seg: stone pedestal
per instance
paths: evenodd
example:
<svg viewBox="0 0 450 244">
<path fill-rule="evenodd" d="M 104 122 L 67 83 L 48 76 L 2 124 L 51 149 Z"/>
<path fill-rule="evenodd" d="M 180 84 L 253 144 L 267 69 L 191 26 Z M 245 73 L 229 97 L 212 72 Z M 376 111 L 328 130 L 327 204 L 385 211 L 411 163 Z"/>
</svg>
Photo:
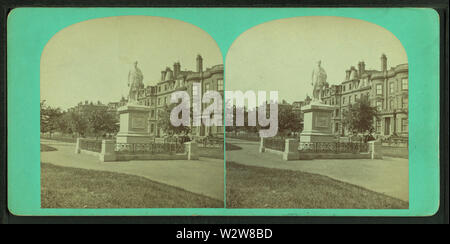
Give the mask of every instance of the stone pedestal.
<svg viewBox="0 0 450 244">
<path fill-rule="evenodd" d="M 116 143 L 149 143 L 151 138 L 149 134 L 148 129 L 149 107 L 141 105 L 129 104 L 124 106 L 117 109 L 120 115 L 120 129 L 116 137 Z"/>
<path fill-rule="evenodd" d="M 304 114 L 304 127 L 302 132 L 300 135 L 300 143 L 317 142 L 331 142 L 335 141 L 335 137 L 332 133 L 332 114 L 334 110 L 334 106 L 329 105 L 318 102 L 313 102 L 306 106 L 302 107 Z"/>
</svg>

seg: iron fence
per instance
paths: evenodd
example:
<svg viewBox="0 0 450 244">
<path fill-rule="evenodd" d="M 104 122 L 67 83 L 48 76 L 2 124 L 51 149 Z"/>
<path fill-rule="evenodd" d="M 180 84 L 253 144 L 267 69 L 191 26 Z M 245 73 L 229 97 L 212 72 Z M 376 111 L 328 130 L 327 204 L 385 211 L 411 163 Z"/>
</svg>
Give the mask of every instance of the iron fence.
<svg viewBox="0 0 450 244">
<path fill-rule="evenodd" d="M 172 143 L 168 142 L 162 143 L 153 142 L 151 143 L 116 143 L 115 150 L 116 153 L 125 153 L 123 154 L 131 153 L 135 154 L 139 153 L 162 154 L 167 154 L 184 153 L 185 149 L 184 144 L 180 143 Z"/>
<path fill-rule="evenodd" d="M 385 146 L 402 147 L 407 147 L 409 146 L 409 142 L 407 137 L 388 137 L 390 138 L 381 139 L 381 141 Z"/>
<path fill-rule="evenodd" d="M 285 141 L 284 139 L 272 138 L 265 138 L 264 141 L 264 146 L 267 148 L 279 151 L 284 151 L 285 149 Z"/>
<path fill-rule="evenodd" d="M 224 144 L 224 139 L 222 138 L 209 137 L 206 137 L 202 138 L 196 138 L 196 140 L 199 146 L 206 148 L 223 148 Z"/>
<path fill-rule="evenodd" d="M 94 140 L 84 139 L 80 139 L 80 149 L 90 151 L 97 152 L 101 152 L 102 145 L 102 141 L 100 140 Z"/>
<path fill-rule="evenodd" d="M 327 153 L 367 153 L 369 149 L 368 143 L 350 142 L 310 142 L 304 143 L 306 142 L 300 142 L 298 150 L 302 152 Z"/>
</svg>

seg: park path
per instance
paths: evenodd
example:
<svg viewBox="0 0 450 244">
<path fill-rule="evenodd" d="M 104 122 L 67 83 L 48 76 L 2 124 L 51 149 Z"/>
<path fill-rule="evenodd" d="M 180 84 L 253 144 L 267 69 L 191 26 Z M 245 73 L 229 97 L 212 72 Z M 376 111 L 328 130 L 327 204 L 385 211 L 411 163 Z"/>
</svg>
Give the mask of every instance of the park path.
<svg viewBox="0 0 450 244">
<path fill-rule="evenodd" d="M 98 157 L 85 154 L 75 154 L 75 144 L 50 140 L 41 139 L 41 143 L 48 145 L 57 149 L 56 151 L 41 152 L 41 162 L 49 163 L 61 166 L 122 173 L 135 175 L 147 178 L 154 181 L 177 187 L 222 201 L 224 200 L 224 169 L 223 160 L 207 158 L 201 158 L 198 160 L 193 160 L 189 161 L 185 160 L 137 160 L 117 162 L 100 162 Z"/>
<path fill-rule="evenodd" d="M 409 166 L 408 159 L 385 157 L 381 160 L 359 159 L 326 159 L 306 160 L 282 161 L 281 156 L 271 153 L 259 153 L 259 142 L 254 142 L 230 138 L 226 138 L 226 142 L 240 146 L 243 150 L 234 150 L 226 152 L 226 160 L 245 165 L 272 168 L 293 170 L 324 175 L 340 181 L 349 183 L 405 201 L 409 202 Z"/>
</svg>

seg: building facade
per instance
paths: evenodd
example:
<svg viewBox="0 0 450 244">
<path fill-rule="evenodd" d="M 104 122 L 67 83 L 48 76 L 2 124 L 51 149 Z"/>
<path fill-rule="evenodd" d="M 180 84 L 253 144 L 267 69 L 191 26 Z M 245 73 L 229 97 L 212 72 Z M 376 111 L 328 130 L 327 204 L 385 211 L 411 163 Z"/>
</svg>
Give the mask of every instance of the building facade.
<svg viewBox="0 0 450 244">
<path fill-rule="evenodd" d="M 365 62 L 358 62 L 358 69 L 353 66 L 346 70 L 345 80 L 338 85 L 328 85 L 322 94 L 323 102 L 329 105 L 336 106 L 332 118 L 333 133 L 338 134 L 345 135 L 350 133 L 342 124 L 344 112 L 348 110 L 349 106 L 365 96 L 369 99 L 371 106 L 376 107 L 378 111 L 378 118 L 374 123 L 375 133 L 385 137 L 394 135 L 404 137 L 408 137 L 408 64 L 401 64 L 387 70 L 387 57 L 383 54 L 380 59 L 380 70 L 365 70 Z"/>
<path fill-rule="evenodd" d="M 170 104 L 170 99 L 173 92 L 178 91 L 186 91 L 189 95 L 191 99 L 191 106 L 192 108 L 193 96 L 202 96 L 206 92 L 212 90 L 219 92 L 223 98 L 224 89 L 223 76 L 225 67 L 221 64 L 209 68 L 203 69 L 203 59 L 199 54 L 196 58 L 196 71 L 182 71 L 180 62 L 175 62 L 172 69 L 168 67 L 161 71 L 161 78 L 156 85 L 149 85 L 139 91 L 138 96 L 139 104 L 150 107 L 149 120 L 149 126 L 148 131 L 151 136 L 160 137 L 165 135 L 164 131 L 158 127 L 158 121 L 160 112 L 165 108 L 165 106 Z M 223 126 L 202 126 L 191 126 L 191 134 L 198 136 L 206 136 L 210 135 L 223 136 Z M 193 90 L 194 83 L 200 85 L 201 91 Z M 202 110 L 209 105 L 202 103 Z"/>
</svg>

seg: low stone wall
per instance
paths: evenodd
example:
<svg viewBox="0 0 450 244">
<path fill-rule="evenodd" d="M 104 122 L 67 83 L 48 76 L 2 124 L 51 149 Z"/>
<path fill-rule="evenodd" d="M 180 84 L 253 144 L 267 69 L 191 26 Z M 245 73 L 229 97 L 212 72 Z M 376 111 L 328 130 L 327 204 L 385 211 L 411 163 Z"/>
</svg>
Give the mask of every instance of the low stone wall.
<svg viewBox="0 0 450 244">
<path fill-rule="evenodd" d="M 368 153 L 357 153 L 359 154 L 351 153 L 299 153 L 298 158 L 299 160 L 303 160 L 324 159 L 371 159 L 371 155 Z"/>
<path fill-rule="evenodd" d="M 338 152 L 334 153 L 330 152 L 305 152 L 299 151 L 299 143 L 297 139 L 285 139 L 284 151 L 270 149 L 266 147 L 266 139 L 262 138 L 260 140 L 259 152 L 262 153 L 267 152 L 276 154 L 282 156 L 282 159 L 286 161 L 297 160 L 327 159 L 383 159 L 382 145 L 380 141 L 374 141 L 368 142 L 368 152 Z"/>
<path fill-rule="evenodd" d="M 77 138 L 76 143 L 75 153 L 80 153 L 87 154 L 91 155 L 96 156 L 100 155 L 100 151 L 101 151 L 98 146 L 99 143 L 101 146 L 101 142 L 96 140 L 83 138 Z"/>
<path fill-rule="evenodd" d="M 170 154 L 162 153 L 136 153 L 116 152 L 116 142 L 113 140 L 102 140 L 101 151 L 99 152 L 92 151 L 81 149 L 81 145 L 83 142 L 83 138 L 78 138 L 76 145 L 75 153 L 79 154 L 80 153 L 98 156 L 101 162 L 123 161 L 136 160 L 194 160 L 198 159 L 198 150 L 197 143 L 193 142 L 188 142 L 184 143 L 184 153 L 174 153 Z"/>
</svg>

